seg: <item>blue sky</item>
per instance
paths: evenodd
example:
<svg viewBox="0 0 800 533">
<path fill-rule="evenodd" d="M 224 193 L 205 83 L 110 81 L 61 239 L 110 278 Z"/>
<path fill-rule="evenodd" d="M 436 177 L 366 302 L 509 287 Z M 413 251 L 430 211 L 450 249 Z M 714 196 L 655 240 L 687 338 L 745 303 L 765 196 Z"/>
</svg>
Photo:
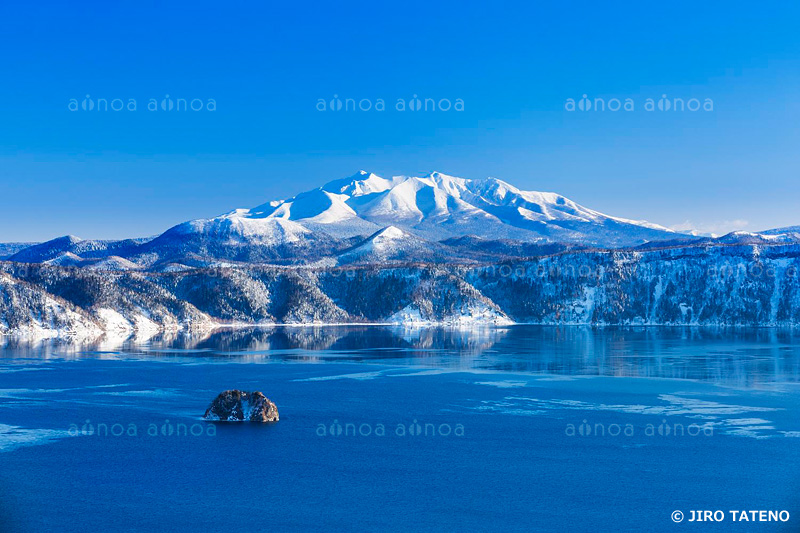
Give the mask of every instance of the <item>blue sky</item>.
<svg viewBox="0 0 800 533">
<path fill-rule="evenodd" d="M 800 223 L 800 97 L 800 4 L 793 2 L 730 3 L 456 2 L 353 3 L 263 2 L 138 2 L 2 3 L 0 13 L 0 241 L 42 240 L 69 233 L 90 239 L 153 235 L 176 223 L 291 195 L 365 168 L 382 175 L 423 174 L 433 170 L 470 178 L 496 176 L 525 189 L 554 191 L 607 214 L 720 232 L 736 229 L 758 230 Z M 662 96 L 713 100 L 713 112 L 647 112 L 645 100 Z M 631 98 L 634 112 L 565 111 L 566 99 Z M 396 111 L 396 100 L 414 97 L 464 101 L 464 111 Z M 386 111 L 317 111 L 317 102 L 335 97 L 386 101 Z M 85 99 L 136 99 L 136 111 L 69 111 L 70 100 Z M 148 111 L 150 98 L 161 99 L 215 100 L 215 111 Z"/>
</svg>

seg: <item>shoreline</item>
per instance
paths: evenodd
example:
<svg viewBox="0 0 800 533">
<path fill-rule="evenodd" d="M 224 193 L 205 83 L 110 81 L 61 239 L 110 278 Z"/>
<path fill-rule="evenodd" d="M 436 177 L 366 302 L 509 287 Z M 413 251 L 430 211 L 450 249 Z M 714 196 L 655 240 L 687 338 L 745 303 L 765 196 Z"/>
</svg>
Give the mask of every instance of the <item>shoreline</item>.
<svg viewBox="0 0 800 533">
<path fill-rule="evenodd" d="M 603 324 L 566 322 L 562 323 L 471 321 L 467 322 L 451 321 L 432 321 L 428 322 L 325 322 L 279 323 L 268 322 L 256 323 L 222 323 L 201 327 L 161 328 L 144 332 L 130 331 L 104 331 L 96 335 L 84 334 L 68 331 L 50 329 L 33 332 L 29 331 L 0 332 L 0 347 L 9 341 L 20 341 L 28 343 L 38 343 L 48 341 L 74 344 L 107 343 L 121 345 L 128 342 L 145 343 L 157 337 L 181 336 L 203 338 L 224 331 L 284 329 L 353 328 L 377 328 L 419 330 L 436 329 L 469 331 L 474 330 L 499 330 L 521 327 L 560 328 L 602 330 L 659 329 L 718 330 L 800 331 L 800 324 L 708 324 L 686 323 L 681 324 L 625 323 Z"/>
</svg>

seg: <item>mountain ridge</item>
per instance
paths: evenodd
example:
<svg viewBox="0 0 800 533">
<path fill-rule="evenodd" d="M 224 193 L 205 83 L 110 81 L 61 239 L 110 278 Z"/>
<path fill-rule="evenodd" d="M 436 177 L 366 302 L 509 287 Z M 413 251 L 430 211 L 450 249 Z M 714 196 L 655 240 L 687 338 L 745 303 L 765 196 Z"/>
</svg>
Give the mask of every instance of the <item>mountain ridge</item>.
<svg viewBox="0 0 800 533">
<path fill-rule="evenodd" d="M 741 245 L 701 246 L 643 251 L 578 250 L 527 260 L 513 260 L 498 264 L 451 264 L 355 265 L 335 268 L 307 266 L 296 268 L 262 265 L 193 268 L 164 272 L 116 271 L 0 261 L 0 343 L 5 336 L 92 338 L 100 336 L 147 338 L 160 332 L 187 332 L 245 325 L 307 324 L 369 324 L 475 326 L 520 323 L 548 325 L 638 326 L 655 325 L 688 326 L 800 326 L 800 245 Z"/>
<path fill-rule="evenodd" d="M 388 253 L 394 260 L 447 261 L 453 256 L 467 260 L 503 259 L 509 253 L 532 247 L 524 245 L 505 247 L 505 253 L 492 252 L 504 247 L 488 246 L 472 252 L 462 245 L 458 250 L 448 247 L 447 240 L 476 237 L 484 244 L 491 241 L 517 242 L 529 245 L 560 244 L 607 247 L 629 246 L 672 236 L 674 232 L 658 225 L 609 216 L 582 206 L 556 193 L 523 191 L 495 177 L 473 180 L 432 172 L 422 177 L 400 176 L 385 178 L 365 170 L 351 176 L 331 181 L 287 199 L 264 202 L 252 208 L 236 209 L 215 217 L 188 221 L 172 227 L 154 238 L 113 241 L 85 240 L 69 235 L 27 247 L 9 246 L 7 260 L 34 263 L 50 262 L 89 267 L 111 257 L 120 258 L 105 264 L 128 268 L 158 268 L 175 263 L 190 266 L 209 266 L 220 262 L 286 264 L 313 264 L 321 260 L 348 263 L 353 259 L 352 249 L 369 245 L 369 239 L 386 228 L 393 227 L 407 235 L 407 240 L 417 239 L 415 247 L 405 246 L 408 253 Z"/>
<path fill-rule="evenodd" d="M 395 176 L 388 179 L 363 170 L 351 176 L 334 180 L 286 199 L 268 201 L 251 208 L 239 208 L 211 218 L 191 220 L 177 225 L 152 238 L 114 241 L 83 240 L 70 235 L 27 246 L 7 244 L 4 259 L 17 262 L 49 263 L 88 268 L 159 271 L 234 264 L 335 265 L 414 262 L 447 263 L 453 261 L 478 263 L 536 256 L 568 249 L 653 249 L 666 247 L 750 244 L 774 245 L 800 242 L 800 234 L 795 226 L 758 233 L 735 232 L 719 237 L 702 237 L 679 233 L 653 223 L 607 215 L 583 206 L 555 192 L 524 191 L 498 178 L 466 179 L 435 171 L 423 176 Z M 376 248 L 375 238 L 390 227 L 400 232 L 402 238 L 395 238 Z"/>
<path fill-rule="evenodd" d="M 603 245 L 637 244 L 653 238 L 663 238 L 676 233 L 668 228 L 647 222 L 609 216 L 582 206 L 556 193 L 521 190 L 506 182 L 492 177 L 476 180 L 455 177 L 436 171 L 422 177 L 398 176 L 387 179 L 365 171 L 360 171 L 352 176 L 330 182 L 316 189 L 302 193 L 288 199 L 263 204 L 251 210 L 230 213 L 246 218 L 276 218 L 332 225 L 349 222 L 355 219 L 382 227 L 393 225 L 429 240 L 435 241 L 472 234 L 484 237 L 489 232 L 495 237 L 507 237 L 528 242 L 545 241 L 578 242 Z M 602 225 L 612 226 L 608 231 L 602 231 Z"/>
</svg>

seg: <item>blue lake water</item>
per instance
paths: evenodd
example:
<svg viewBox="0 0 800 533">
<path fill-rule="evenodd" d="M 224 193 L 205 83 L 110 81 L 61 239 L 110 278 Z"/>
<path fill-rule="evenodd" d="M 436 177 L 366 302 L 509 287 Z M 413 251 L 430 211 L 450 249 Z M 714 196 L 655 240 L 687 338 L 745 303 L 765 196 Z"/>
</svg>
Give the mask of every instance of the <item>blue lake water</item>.
<svg viewBox="0 0 800 533">
<path fill-rule="evenodd" d="M 800 332 L 765 329 L 708 330 L 675 328 L 607 329 L 514 326 L 470 331 L 439 329 L 402 330 L 379 327 L 284 328 L 222 331 L 205 338 L 156 339 L 144 344 L 78 346 L 48 343 L 36 345 L 7 341 L 0 353 L 0 531 L 680 531 L 800 531 Z M 216 393 L 233 388 L 261 391 L 277 403 L 282 420 L 274 425 L 211 424 L 200 417 Z M 729 510 L 787 511 L 788 522 L 732 522 Z M 724 510 L 724 523 L 687 523 L 692 510 Z M 686 514 L 682 524 L 671 519 L 677 509 Z"/>
</svg>

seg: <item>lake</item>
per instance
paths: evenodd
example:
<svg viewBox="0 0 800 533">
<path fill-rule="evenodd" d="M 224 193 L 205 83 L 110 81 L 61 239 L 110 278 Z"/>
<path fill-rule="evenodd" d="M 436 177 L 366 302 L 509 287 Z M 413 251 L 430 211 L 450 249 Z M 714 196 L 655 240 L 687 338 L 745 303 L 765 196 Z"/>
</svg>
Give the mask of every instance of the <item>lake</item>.
<svg viewBox="0 0 800 533">
<path fill-rule="evenodd" d="M 673 531 L 694 527 L 714 531 L 798 531 L 800 514 L 800 334 L 797 330 L 755 329 L 539 327 L 521 326 L 467 330 L 436 328 L 351 327 L 230 329 L 202 337 L 180 336 L 138 343 L 78 345 L 59 342 L 0 341 L 0 530 L 5 531 Z M 200 417 L 218 392 L 233 388 L 262 391 L 279 406 L 280 422 L 262 425 L 206 422 Z M 739 511 L 774 511 L 771 522 L 733 522 Z M 723 520 L 691 525 L 692 510 L 722 511 Z"/>
</svg>

